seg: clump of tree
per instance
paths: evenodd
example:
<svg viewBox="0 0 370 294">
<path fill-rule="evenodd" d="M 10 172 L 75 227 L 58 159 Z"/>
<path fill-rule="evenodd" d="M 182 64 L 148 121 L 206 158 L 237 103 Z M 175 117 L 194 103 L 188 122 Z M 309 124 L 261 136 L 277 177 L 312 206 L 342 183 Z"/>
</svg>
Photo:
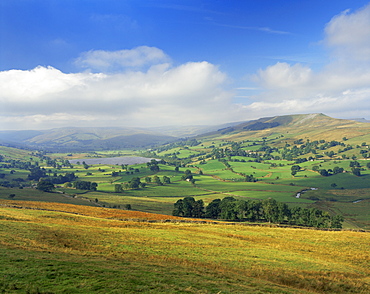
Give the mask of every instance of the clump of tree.
<svg viewBox="0 0 370 294">
<path fill-rule="evenodd" d="M 163 184 L 163 183 L 159 177 L 155 175 L 153 178 L 153 182 L 159 186 L 162 186 Z"/>
<path fill-rule="evenodd" d="M 258 180 L 255 178 L 254 177 L 251 173 L 251 175 L 246 175 L 245 177 L 245 181 L 248 182 L 255 182 Z"/>
<path fill-rule="evenodd" d="M 352 173 L 356 176 L 361 176 L 361 169 L 360 168 L 352 167 L 351 172 L 352 170 Z"/>
<path fill-rule="evenodd" d="M 329 176 L 339 174 L 344 172 L 344 169 L 340 167 L 336 166 L 332 169 L 327 169 L 329 170 L 324 169 L 320 169 L 316 166 L 314 166 L 313 169 L 314 171 L 318 171 L 321 176 Z"/>
<path fill-rule="evenodd" d="M 123 192 L 123 188 L 121 184 L 116 184 L 115 183 L 114 188 L 115 193 L 122 193 Z"/>
<path fill-rule="evenodd" d="M 192 172 L 188 169 L 186 170 L 185 171 L 183 177 L 182 175 L 182 180 L 189 181 L 192 183 L 196 182 L 195 181 L 193 177 Z"/>
<path fill-rule="evenodd" d="M 98 184 L 96 182 L 84 181 L 76 181 L 72 183 L 73 188 L 75 188 L 81 190 L 85 190 L 96 191 L 97 189 Z"/>
<path fill-rule="evenodd" d="M 301 170 L 301 167 L 298 165 L 293 165 L 291 168 L 291 175 L 294 176 Z"/>
<path fill-rule="evenodd" d="M 73 172 L 69 173 L 67 173 L 64 175 L 61 174 L 57 175 L 56 174 L 52 177 L 50 177 L 50 181 L 54 184 L 63 184 L 67 182 L 72 182 L 76 180 L 77 178 Z"/>
<path fill-rule="evenodd" d="M 332 216 L 328 213 L 314 208 L 301 208 L 299 207 L 289 208 L 287 204 L 274 200 L 276 199 L 269 198 L 262 201 L 256 200 L 238 200 L 232 197 L 226 197 L 222 199 L 216 199 L 211 202 L 204 209 L 204 204 L 202 200 L 197 201 L 192 197 L 186 197 L 177 201 L 174 205 L 173 216 L 204 218 L 238 221 L 266 222 L 280 224 L 286 224 L 322 228 L 341 228 L 344 219 L 341 215 Z"/>
<path fill-rule="evenodd" d="M 154 159 L 151 160 L 151 161 L 147 163 L 147 167 L 153 172 L 158 172 L 160 169 L 158 165 L 158 162 Z"/>
<path fill-rule="evenodd" d="M 53 183 L 50 180 L 46 179 L 40 179 L 38 183 L 37 184 L 36 189 L 37 189 L 44 192 L 52 192 L 54 188 L 55 188 Z"/>
<path fill-rule="evenodd" d="M 173 215 L 176 216 L 184 217 L 188 217 L 203 218 L 205 213 L 204 212 L 204 204 L 203 200 L 197 200 L 197 201 L 192 197 L 188 196 L 183 199 L 178 200 L 174 205 Z"/>
<path fill-rule="evenodd" d="M 170 178 L 167 176 L 163 176 L 163 183 L 166 184 L 170 184 L 171 182 Z"/>
<path fill-rule="evenodd" d="M 27 178 L 29 179 L 27 180 L 33 180 L 37 181 L 41 179 L 41 178 L 45 178 L 47 176 L 45 168 L 41 168 L 37 166 L 30 169 L 30 173 Z"/>
<path fill-rule="evenodd" d="M 128 188 L 132 189 L 136 189 L 143 188 L 147 185 L 146 184 L 142 182 L 141 181 L 139 177 L 135 177 L 131 179 L 128 183 Z"/>
</svg>

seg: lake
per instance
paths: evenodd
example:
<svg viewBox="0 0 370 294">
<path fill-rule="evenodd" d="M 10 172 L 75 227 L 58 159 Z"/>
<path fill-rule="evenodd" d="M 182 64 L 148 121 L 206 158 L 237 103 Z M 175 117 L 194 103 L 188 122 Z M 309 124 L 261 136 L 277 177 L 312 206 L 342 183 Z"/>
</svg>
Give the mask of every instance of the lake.
<svg viewBox="0 0 370 294">
<path fill-rule="evenodd" d="M 98 158 L 78 159 L 70 160 L 71 165 L 72 164 L 77 164 L 78 161 L 82 164 L 83 160 L 86 164 L 91 165 L 99 164 L 108 165 L 119 165 L 126 164 L 131 165 L 145 163 L 149 162 L 154 158 L 136 157 L 126 156 L 128 157 L 122 157 L 102 158 Z"/>
</svg>

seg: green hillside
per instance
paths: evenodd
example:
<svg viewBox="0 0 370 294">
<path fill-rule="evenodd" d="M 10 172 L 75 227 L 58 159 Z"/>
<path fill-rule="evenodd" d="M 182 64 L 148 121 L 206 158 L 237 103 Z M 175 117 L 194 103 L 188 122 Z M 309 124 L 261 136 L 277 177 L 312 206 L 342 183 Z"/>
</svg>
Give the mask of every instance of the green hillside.
<svg viewBox="0 0 370 294">
<path fill-rule="evenodd" d="M 234 126 L 218 130 L 219 131 L 203 135 L 197 137 L 201 138 L 231 140 L 235 141 L 240 140 L 268 137 L 279 135 L 284 135 L 281 139 L 276 142 L 288 142 L 299 139 L 321 140 L 323 139 L 328 141 L 333 140 L 341 140 L 345 137 L 354 141 L 363 142 L 362 137 L 366 142 L 366 138 L 370 138 L 369 132 L 370 128 L 370 124 L 349 120 L 337 119 L 329 117 L 323 114 L 305 114 L 301 115 L 293 115 L 270 117 L 244 123 Z"/>
<path fill-rule="evenodd" d="M 370 257 L 367 249 L 370 241 L 370 233 L 347 231 L 326 231 L 258 226 L 229 225 L 222 223 L 184 223 L 177 219 L 165 221 L 169 217 L 116 210 L 80 206 L 9 201 L 0 201 L 0 284 L 0 290 L 4 293 L 213 293 L 364 293 L 370 292 L 369 267 Z"/>
</svg>

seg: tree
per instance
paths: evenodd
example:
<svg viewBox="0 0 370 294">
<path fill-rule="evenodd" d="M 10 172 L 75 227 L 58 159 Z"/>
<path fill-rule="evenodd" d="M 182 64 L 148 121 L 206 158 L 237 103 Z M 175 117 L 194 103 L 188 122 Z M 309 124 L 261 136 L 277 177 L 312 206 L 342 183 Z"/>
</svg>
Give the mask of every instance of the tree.
<svg viewBox="0 0 370 294">
<path fill-rule="evenodd" d="M 344 169 L 340 167 L 336 166 L 333 168 L 333 174 L 336 174 L 343 173 Z"/>
<path fill-rule="evenodd" d="M 291 210 L 289 221 L 290 224 L 302 225 L 303 223 L 301 218 L 302 216 L 302 211 L 301 207 L 293 207 Z"/>
<path fill-rule="evenodd" d="M 193 197 L 188 197 L 190 196 L 186 197 L 183 200 L 184 217 L 192 217 L 193 215 L 193 209 L 196 201 L 195 200 Z"/>
<path fill-rule="evenodd" d="M 274 222 L 272 223 L 278 222 L 279 216 L 279 211 L 278 207 L 277 202 L 275 199 L 269 198 L 264 200 L 263 199 L 262 204 L 263 214 L 265 218 L 268 222 Z"/>
<path fill-rule="evenodd" d="M 41 180 L 37 183 L 37 187 L 36 188 L 41 191 L 46 192 L 50 192 L 55 188 L 53 184 L 48 180 L 44 179 L 39 179 Z"/>
<path fill-rule="evenodd" d="M 300 170 L 301 169 L 299 165 L 294 165 L 291 167 L 291 171 L 294 171 L 299 172 Z"/>
<path fill-rule="evenodd" d="M 257 200 L 247 201 L 247 210 L 245 214 L 246 219 L 253 221 L 260 220 L 262 217 L 262 205 L 261 201 Z"/>
<path fill-rule="evenodd" d="M 77 189 L 83 190 L 87 190 L 96 191 L 97 189 L 98 184 L 94 182 L 86 181 L 76 181 L 74 182 L 73 183 L 73 187 Z"/>
<path fill-rule="evenodd" d="M 166 184 L 170 184 L 171 182 L 169 177 L 167 176 L 163 176 L 163 183 Z"/>
<path fill-rule="evenodd" d="M 312 167 L 313 172 L 314 171 L 318 171 L 319 170 L 319 166 L 316 165 Z"/>
<path fill-rule="evenodd" d="M 39 167 L 35 167 L 31 169 L 30 170 L 30 174 L 28 175 L 28 179 L 37 181 L 41 178 L 42 178 L 46 177 L 46 173 L 45 169 Z"/>
<path fill-rule="evenodd" d="M 163 185 L 163 184 L 158 176 L 155 175 L 153 178 L 154 183 L 156 183 L 158 185 Z"/>
<path fill-rule="evenodd" d="M 221 208 L 220 217 L 221 219 L 230 220 L 237 220 L 238 218 L 238 212 L 236 206 L 236 199 L 232 197 L 227 197 L 223 198 L 220 204 L 220 210 Z"/>
<path fill-rule="evenodd" d="M 199 218 L 203 218 L 205 213 L 204 212 L 204 204 L 203 200 L 198 200 L 193 204 L 192 215 L 194 217 Z"/>
<path fill-rule="evenodd" d="M 138 189 L 140 186 L 140 179 L 139 177 L 136 177 L 132 178 L 129 182 L 129 188 L 134 189 Z"/>
<path fill-rule="evenodd" d="M 94 191 L 98 190 L 97 189 L 98 184 L 94 182 L 91 182 L 89 190 Z"/>
<path fill-rule="evenodd" d="M 320 175 L 323 176 L 329 176 L 330 175 L 328 171 L 326 169 L 323 169 L 319 170 Z"/>
<path fill-rule="evenodd" d="M 122 185 L 120 184 L 115 184 L 114 189 L 115 187 L 115 193 L 122 193 L 123 191 Z"/>
<path fill-rule="evenodd" d="M 88 163 L 87 165 L 85 161 L 83 161 L 83 164 L 82 162 L 84 169 L 88 169 L 89 167 Z"/>
<path fill-rule="evenodd" d="M 276 222 L 280 223 L 284 222 L 286 218 L 289 220 L 291 216 L 291 212 L 287 204 L 285 203 L 279 202 L 277 203 L 278 209 L 278 215 L 276 221 Z"/>
<path fill-rule="evenodd" d="M 210 202 L 206 208 L 205 217 L 208 218 L 215 219 L 219 218 L 221 211 L 220 205 L 221 201 L 221 199 L 215 199 L 211 202 Z"/>
<path fill-rule="evenodd" d="M 182 180 L 187 180 L 191 181 L 193 178 L 193 176 L 190 170 L 186 169 L 188 170 L 185 170 L 183 177 L 182 175 Z"/>
<path fill-rule="evenodd" d="M 360 168 L 357 168 L 353 167 L 352 169 L 352 173 L 356 176 L 361 176 L 361 172 Z"/>
<path fill-rule="evenodd" d="M 343 216 L 341 215 L 336 215 L 331 218 L 331 228 L 342 228 L 342 223 L 344 220 Z"/>
<path fill-rule="evenodd" d="M 350 163 L 350 167 L 360 167 L 361 166 L 359 162 L 357 161 L 351 161 Z"/>
<path fill-rule="evenodd" d="M 158 172 L 160 169 L 158 165 L 158 162 L 154 159 L 151 160 L 151 161 L 147 163 L 147 165 L 151 171 L 156 172 Z"/>
<path fill-rule="evenodd" d="M 66 182 L 65 184 L 64 182 L 64 187 L 67 188 L 71 188 L 72 187 L 72 183 L 70 182 Z"/>
<path fill-rule="evenodd" d="M 247 182 L 256 182 L 257 181 L 254 177 L 253 175 L 246 175 L 245 180 Z"/>
<path fill-rule="evenodd" d="M 179 216 L 183 217 L 184 215 L 184 201 L 181 199 L 179 199 L 174 205 L 174 209 L 172 215 L 175 216 Z"/>
</svg>

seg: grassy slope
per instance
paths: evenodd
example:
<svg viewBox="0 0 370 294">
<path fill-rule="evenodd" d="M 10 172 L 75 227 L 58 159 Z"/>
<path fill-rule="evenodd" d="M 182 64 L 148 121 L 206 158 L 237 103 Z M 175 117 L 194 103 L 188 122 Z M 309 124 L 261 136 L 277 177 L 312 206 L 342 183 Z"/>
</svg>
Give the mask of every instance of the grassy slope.
<svg viewBox="0 0 370 294">
<path fill-rule="evenodd" d="M 342 141 L 342 137 L 347 137 L 349 144 L 360 144 L 370 138 L 369 134 L 370 124 L 357 122 L 355 121 L 332 118 L 322 114 L 308 114 L 304 115 L 294 115 L 279 117 L 275 117 L 265 122 L 272 122 L 281 120 L 283 118 L 290 119 L 286 122 L 277 127 L 260 130 L 249 131 L 245 130 L 241 127 L 239 128 L 235 127 L 233 132 L 222 134 L 222 131 L 199 136 L 199 139 L 213 140 L 216 141 L 220 140 L 229 141 L 256 140 L 265 137 L 272 139 L 278 138 L 274 142 L 290 143 L 295 140 L 303 138 L 304 139 L 308 138 L 312 141 L 325 139 L 324 140 L 329 141 L 333 140 Z M 284 137 L 277 138 L 282 135 Z"/>
<path fill-rule="evenodd" d="M 345 231 L 321 231 L 302 229 L 284 229 L 280 228 L 216 224 L 176 223 L 153 223 L 116 220 L 128 218 L 160 219 L 160 216 L 126 211 L 58 204 L 0 201 L 0 264 L 0 291 L 9 293 L 214 293 L 369 293 L 370 258 L 368 250 L 370 239 L 369 233 Z M 60 211 L 10 208 L 3 204 L 48 209 Z"/>
</svg>

